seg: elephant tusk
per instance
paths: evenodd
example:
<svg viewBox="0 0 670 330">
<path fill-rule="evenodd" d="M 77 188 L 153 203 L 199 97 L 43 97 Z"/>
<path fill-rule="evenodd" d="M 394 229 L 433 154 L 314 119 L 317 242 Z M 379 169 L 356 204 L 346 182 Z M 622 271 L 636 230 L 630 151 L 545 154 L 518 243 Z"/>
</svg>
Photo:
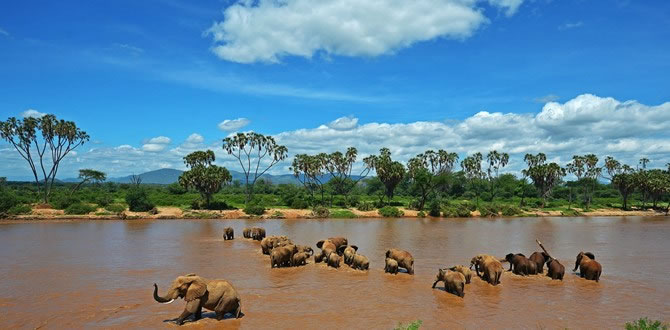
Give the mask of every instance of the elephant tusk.
<svg viewBox="0 0 670 330">
<path fill-rule="evenodd" d="M 173 302 L 174 302 L 175 299 L 172 299 L 166 302 L 160 303 L 163 304 L 169 304 Z"/>
</svg>

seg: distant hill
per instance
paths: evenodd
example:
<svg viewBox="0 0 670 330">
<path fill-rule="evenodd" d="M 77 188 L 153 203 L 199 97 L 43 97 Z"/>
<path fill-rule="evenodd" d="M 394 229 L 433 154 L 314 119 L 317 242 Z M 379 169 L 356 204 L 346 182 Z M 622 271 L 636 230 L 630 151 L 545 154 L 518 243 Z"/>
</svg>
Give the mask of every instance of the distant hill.
<svg viewBox="0 0 670 330">
<path fill-rule="evenodd" d="M 177 182 L 179 177 L 184 172 L 176 169 L 160 169 L 139 174 L 138 175 L 141 179 L 143 184 L 171 184 Z M 299 180 L 291 174 L 284 174 L 278 175 L 265 174 L 261 178 L 269 181 L 275 184 L 300 184 Z M 108 178 L 107 182 L 124 183 L 131 183 L 132 174 L 127 176 Z M 230 171 L 233 181 L 245 182 L 245 177 L 242 172 L 234 171 Z M 63 179 L 62 182 L 78 182 L 81 180 L 74 178 Z M 325 175 L 320 179 L 324 182 L 330 181 L 331 175 Z M 357 179 L 357 177 L 352 177 L 353 179 Z"/>
</svg>

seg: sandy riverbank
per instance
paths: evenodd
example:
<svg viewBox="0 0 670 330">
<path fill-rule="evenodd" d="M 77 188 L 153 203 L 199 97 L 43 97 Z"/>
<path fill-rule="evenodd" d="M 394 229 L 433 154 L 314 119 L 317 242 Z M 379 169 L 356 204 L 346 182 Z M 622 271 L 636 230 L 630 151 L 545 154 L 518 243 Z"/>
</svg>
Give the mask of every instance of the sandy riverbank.
<svg viewBox="0 0 670 330">
<path fill-rule="evenodd" d="M 221 211 L 209 210 L 183 210 L 177 207 L 157 207 L 158 213 L 152 214 L 145 212 L 135 212 L 125 211 L 118 214 L 114 214 L 101 209 L 86 215 L 66 215 L 63 210 L 45 208 L 35 209 L 28 215 L 20 215 L 1 220 L 86 220 L 125 219 L 129 220 L 136 219 L 243 219 L 251 218 L 266 219 L 305 219 L 316 218 L 309 209 L 281 209 L 273 208 L 266 210 L 265 214 L 261 216 L 246 215 L 242 209 Z M 595 209 L 585 212 L 579 209 L 572 209 L 584 216 L 657 216 L 664 217 L 665 213 L 652 210 L 640 210 L 624 211 L 620 209 Z M 565 214 L 561 211 L 549 211 L 539 209 L 526 212 L 515 217 L 541 217 L 574 216 L 574 214 Z M 357 218 L 381 218 L 377 210 L 369 211 L 361 211 L 354 209 L 348 209 Z M 404 213 L 404 218 L 418 218 L 418 211 L 400 208 Z M 479 211 L 473 211 L 470 217 L 480 217 Z"/>
</svg>

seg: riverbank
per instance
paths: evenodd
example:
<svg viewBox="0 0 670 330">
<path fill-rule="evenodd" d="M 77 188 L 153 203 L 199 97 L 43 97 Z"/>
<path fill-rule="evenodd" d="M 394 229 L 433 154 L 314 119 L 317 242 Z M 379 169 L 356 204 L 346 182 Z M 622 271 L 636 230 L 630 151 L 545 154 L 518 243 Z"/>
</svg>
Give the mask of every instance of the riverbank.
<svg viewBox="0 0 670 330">
<path fill-rule="evenodd" d="M 215 210 L 186 210 L 176 207 L 156 207 L 157 213 L 124 211 L 116 214 L 100 209 L 85 215 L 68 215 L 62 210 L 47 208 L 37 208 L 32 210 L 31 214 L 11 216 L 0 220 L 122 220 L 145 219 L 310 219 L 317 218 L 310 209 L 295 209 L 273 208 L 267 209 L 263 215 L 248 215 L 241 209 L 219 211 Z M 627 211 L 613 208 L 593 209 L 586 212 L 578 208 L 574 208 L 567 212 L 563 210 L 554 210 L 532 209 L 511 217 L 538 217 L 585 216 L 655 216 L 662 217 L 666 216 L 665 212 L 650 210 L 633 210 Z M 332 215 L 326 218 L 382 218 L 378 210 L 362 211 L 355 209 L 330 209 Z M 405 214 L 400 218 L 420 218 L 419 211 L 403 208 L 398 208 Z M 480 211 L 472 211 L 469 216 L 475 218 L 481 217 Z"/>
</svg>

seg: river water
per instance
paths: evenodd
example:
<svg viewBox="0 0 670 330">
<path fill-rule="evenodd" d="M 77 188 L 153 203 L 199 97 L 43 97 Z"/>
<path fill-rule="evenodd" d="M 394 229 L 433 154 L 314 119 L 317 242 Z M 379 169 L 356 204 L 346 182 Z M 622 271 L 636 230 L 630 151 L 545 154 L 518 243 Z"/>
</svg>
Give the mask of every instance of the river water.
<svg viewBox="0 0 670 330">
<path fill-rule="evenodd" d="M 425 328 L 622 328 L 625 323 L 644 316 L 670 321 L 670 222 L 661 218 L 578 218 L 453 219 L 241 220 L 72 221 L 66 222 L 0 223 L 0 308 L 0 328 L 75 328 L 92 327 L 115 328 L 163 328 L 176 326 L 166 320 L 177 318 L 185 303 L 179 300 L 169 305 L 158 304 L 152 300 L 152 283 L 157 282 L 162 295 L 177 275 L 193 273 L 212 279 L 222 278 L 231 282 L 241 295 L 243 318 L 216 321 L 208 311 L 200 321 L 187 323 L 187 328 L 299 328 L 303 329 L 368 328 L 391 329 L 399 323 L 421 319 Z M 521 277 L 505 271 L 501 285 L 494 287 L 476 278 L 466 287 L 464 299 L 444 292 L 441 284 L 431 289 L 438 268 L 458 264 L 468 265 L 472 256 L 483 252 L 501 257 L 510 252 L 530 253 L 537 250 L 536 237 L 567 267 L 564 281 L 554 281 L 544 276 Z M 354 271 L 345 266 L 337 270 L 312 261 L 304 267 L 271 269 L 268 257 L 260 253 L 259 243 L 241 238 L 242 228 L 261 225 L 270 234 L 288 235 L 297 243 L 314 245 L 320 239 L 343 235 L 370 259 L 370 272 Z M 383 274 L 384 252 L 389 246 L 411 251 L 415 258 L 415 276 Z M 604 269 L 599 283 L 583 280 L 573 273 L 574 259 L 580 250 L 593 252 Z M 236 237 L 234 241 L 222 241 L 224 226 L 233 226 Z"/>
</svg>

